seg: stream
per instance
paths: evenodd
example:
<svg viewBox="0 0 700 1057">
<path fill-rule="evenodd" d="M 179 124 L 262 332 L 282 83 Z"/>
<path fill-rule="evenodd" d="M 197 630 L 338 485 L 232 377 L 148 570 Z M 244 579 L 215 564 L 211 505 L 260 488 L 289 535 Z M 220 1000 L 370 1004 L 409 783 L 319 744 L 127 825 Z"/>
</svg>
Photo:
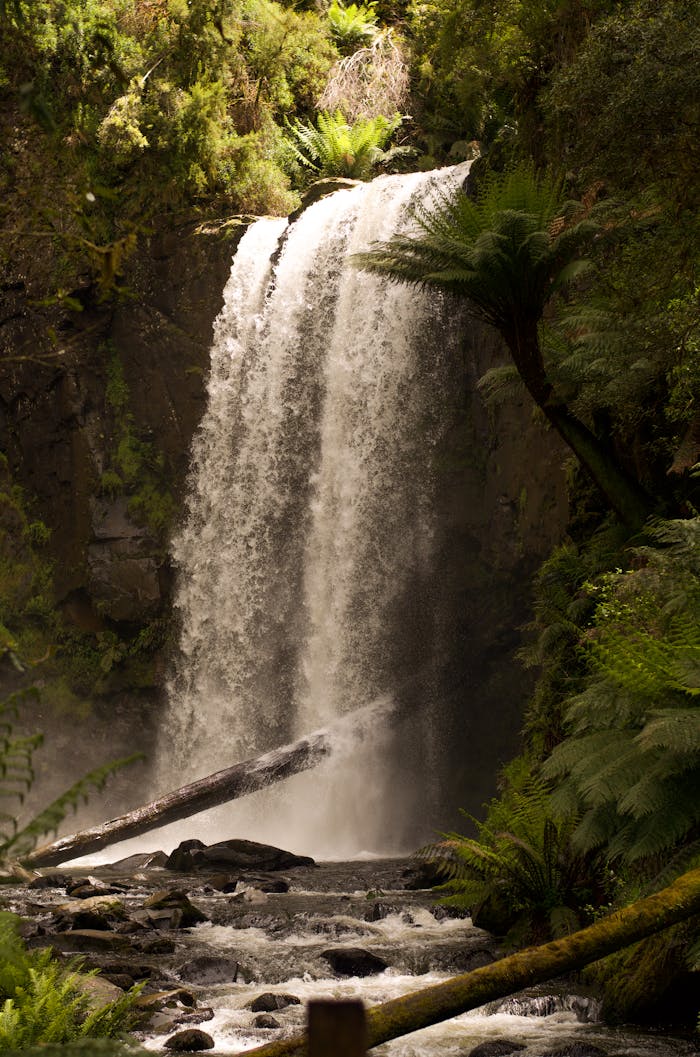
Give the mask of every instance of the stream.
<svg viewBox="0 0 700 1057">
<path fill-rule="evenodd" d="M 150 974 L 145 992 L 182 988 L 194 995 L 197 1012 L 163 1009 L 138 1036 L 147 1049 L 158 1052 L 175 1032 L 195 1024 L 213 1038 L 215 1048 L 205 1051 L 219 1057 L 241 1053 L 273 1039 L 303 1031 L 306 1001 L 313 998 L 360 998 L 370 1006 L 489 963 L 499 952 L 492 936 L 439 905 L 433 891 L 408 889 L 412 874 L 406 859 L 370 859 L 340 863 L 325 862 L 239 881 L 233 893 L 215 890 L 216 878 L 172 873 L 161 868 L 135 869 L 129 859 L 122 865 L 68 868 L 71 877 L 88 874 L 96 883 L 125 887 L 119 894 L 129 915 L 137 913 L 152 892 L 169 888 L 184 891 L 209 920 L 188 929 L 165 929 L 117 939 L 130 944 L 117 955 L 122 972 L 147 961 Z M 490 1048 L 492 1057 L 518 1052 L 525 1057 L 688 1057 L 698 1052 L 694 1041 L 660 1032 L 608 1027 L 600 1022 L 600 1002 L 586 985 L 569 978 L 516 995 L 374 1049 L 378 1057 L 468 1057 L 476 1047 L 488 1042 L 512 1043 L 512 1049 Z M 3 907 L 27 915 L 44 934 L 31 941 L 33 946 L 50 943 L 56 907 L 67 902 L 64 890 L 53 888 L 30 890 L 25 886 L 3 890 Z M 357 947 L 382 959 L 389 967 L 366 976 L 334 973 L 323 952 Z M 270 1011 L 264 1028 L 250 1003 L 268 993 L 293 997 L 300 1001 Z M 115 952 L 96 952 L 86 954 L 86 963 L 115 973 Z M 263 892 L 259 886 L 273 885 L 281 880 L 290 884 L 287 892 Z"/>
</svg>

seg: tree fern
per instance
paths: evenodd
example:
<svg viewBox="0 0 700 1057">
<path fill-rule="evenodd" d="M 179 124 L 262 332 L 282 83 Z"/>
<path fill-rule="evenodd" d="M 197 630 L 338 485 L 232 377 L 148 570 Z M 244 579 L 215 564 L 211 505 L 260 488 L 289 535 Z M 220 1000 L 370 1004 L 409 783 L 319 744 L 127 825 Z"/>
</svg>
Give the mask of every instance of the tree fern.
<svg viewBox="0 0 700 1057">
<path fill-rule="evenodd" d="M 353 258 L 357 266 L 418 287 L 437 287 L 465 298 L 473 315 L 496 329 L 502 337 L 523 382 L 538 407 L 582 463 L 624 525 L 636 531 L 649 516 L 653 504 L 641 485 L 619 465 L 611 450 L 567 405 L 564 392 L 556 391 L 546 363 L 542 333 L 545 310 L 553 297 L 570 287 L 591 265 L 582 252 L 600 230 L 593 208 L 565 200 L 561 181 L 525 167 L 502 174 L 492 174 L 481 182 L 474 198 L 461 189 L 437 196 L 429 206 L 415 210 L 415 233 L 398 235 Z"/>
</svg>

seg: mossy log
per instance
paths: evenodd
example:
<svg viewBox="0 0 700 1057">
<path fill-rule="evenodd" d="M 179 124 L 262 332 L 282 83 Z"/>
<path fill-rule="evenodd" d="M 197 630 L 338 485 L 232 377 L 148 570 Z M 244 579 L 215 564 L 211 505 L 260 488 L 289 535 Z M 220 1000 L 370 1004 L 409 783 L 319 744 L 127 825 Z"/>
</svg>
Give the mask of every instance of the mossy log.
<svg viewBox="0 0 700 1057">
<path fill-rule="evenodd" d="M 700 913 L 700 868 L 683 874 L 670 886 L 617 912 L 574 934 L 541 946 L 528 948 L 487 966 L 368 1009 L 368 1044 L 369 1048 L 448 1019 L 525 988 L 579 969 L 612 953 Z M 307 1037 L 301 1035 L 271 1043 L 247 1052 L 246 1057 L 307 1057 Z"/>
<path fill-rule="evenodd" d="M 237 764 L 182 787 L 101 825 L 61 838 L 37 849 L 23 858 L 24 865 L 34 867 L 52 866 L 96 851 L 249 794 L 316 765 L 331 753 L 334 741 L 332 728 L 326 728 L 253 759 Z"/>
</svg>

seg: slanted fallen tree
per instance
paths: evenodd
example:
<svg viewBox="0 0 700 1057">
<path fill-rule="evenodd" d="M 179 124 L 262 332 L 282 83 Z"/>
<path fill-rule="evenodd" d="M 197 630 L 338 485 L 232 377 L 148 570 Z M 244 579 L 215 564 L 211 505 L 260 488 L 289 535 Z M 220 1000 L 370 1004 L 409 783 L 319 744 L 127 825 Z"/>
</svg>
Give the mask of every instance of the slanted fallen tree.
<svg viewBox="0 0 700 1057">
<path fill-rule="evenodd" d="M 365 738 L 374 736 L 378 724 L 386 721 L 394 706 L 393 698 L 382 697 L 347 714 L 337 722 L 286 745 L 214 773 L 166 794 L 103 824 L 63 837 L 36 849 L 22 858 L 22 865 L 32 867 L 52 866 L 96 851 L 253 793 L 293 775 L 314 767 L 336 751 L 348 752 L 361 745 Z"/>
<path fill-rule="evenodd" d="M 287 745 L 215 773 L 178 789 L 98 826 L 63 837 L 36 849 L 21 860 L 25 866 L 38 867 L 57 865 L 70 859 L 93 853 L 111 845 L 147 832 L 249 794 L 290 776 L 315 766 L 331 753 L 334 742 L 334 728 L 325 728 Z"/>
<path fill-rule="evenodd" d="M 525 988 L 582 968 L 589 964 L 700 913 L 700 868 L 681 875 L 672 885 L 569 936 L 538 947 L 531 947 L 484 967 L 376 1006 L 367 1011 L 369 1048 L 443 1021 Z M 247 1052 L 246 1057 L 304 1057 L 308 1053 L 306 1035 L 300 1035 L 267 1044 Z"/>
</svg>

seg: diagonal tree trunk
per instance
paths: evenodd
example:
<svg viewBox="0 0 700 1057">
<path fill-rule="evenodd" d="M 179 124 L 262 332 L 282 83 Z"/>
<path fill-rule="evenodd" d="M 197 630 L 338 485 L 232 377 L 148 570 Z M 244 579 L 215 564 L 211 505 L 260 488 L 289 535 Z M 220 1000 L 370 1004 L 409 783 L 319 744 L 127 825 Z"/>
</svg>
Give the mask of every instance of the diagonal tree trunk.
<svg viewBox="0 0 700 1057">
<path fill-rule="evenodd" d="M 513 330 L 501 327 L 501 332 L 520 376 L 526 388 L 547 419 L 581 463 L 624 525 L 632 531 L 638 531 L 654 510 L 653 501 L 643 488 L 623 469 L 613 451 L 605 444 L 564 404 L 557 400 L 553 387 L 546 375 L 536 322 Z"/>
<path fill-rule="evenodd" d="M 574 934 L 538 947 L 529 948 L 484 967 L 368 1009 L 368 1044 L 369 1048 L 451 1018 L 488 1002 L 514 993 L 524 988 L 582 968 L 589 964 L 700 913 L 700 868 L 684 874 L 668 887 L 617 912 Z M 301 1035 L 271 1043 L 247 1052 L 246 1057 L 307 1057 L 307 1037 Z"/>
<path fill-rule="evenodd" d="M 311 734 L 293 743 L 215 773 L 178 789 L 101 825 L 56 840 L 35 850 L 21 860 L 25 866 L 40 867 L 55 865 L 93 852 L 246 795 L 315 766 L 330 754 L 333 748 L 333 728 L 329 727 Z"/>
</svg>

